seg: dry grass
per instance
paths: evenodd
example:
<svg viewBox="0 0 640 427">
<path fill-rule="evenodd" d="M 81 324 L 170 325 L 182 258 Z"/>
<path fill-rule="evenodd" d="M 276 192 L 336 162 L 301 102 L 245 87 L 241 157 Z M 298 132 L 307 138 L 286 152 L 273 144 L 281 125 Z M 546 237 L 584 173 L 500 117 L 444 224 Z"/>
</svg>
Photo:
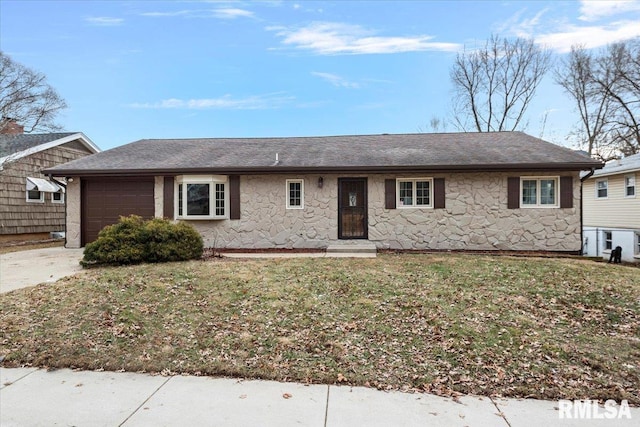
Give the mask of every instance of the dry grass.
<svg viewBox="0 0 640 427">
<path fill-rule="evenodd" d="M 6 355 L 5 366 L 24 365 L 211 375 L 224 375 L 318 383 L 344 383 L 390 389 L 427 391 L 445 395 L 459 393 L 546 398 L 626 399 L 640 405 L 640 276 L 638 269 L 576 260 L 496 257 L 472 255 L 387 254 L 374 259 L 304 259 L 233 261 L 217 260 L 92 270 L 84 276 L 0 295 L 0 355 Z"/>
</svg>

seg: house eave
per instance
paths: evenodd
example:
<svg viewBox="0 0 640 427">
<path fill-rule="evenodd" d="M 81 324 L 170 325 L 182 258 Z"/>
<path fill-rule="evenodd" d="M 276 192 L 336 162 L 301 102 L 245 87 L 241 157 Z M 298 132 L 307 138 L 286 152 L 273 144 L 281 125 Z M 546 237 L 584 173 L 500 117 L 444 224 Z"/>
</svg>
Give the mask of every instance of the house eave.
<svg viewBox="0 0 640 427">
<path fill-rule="evenodd" d="M 73 141 L 78 140 L 90 151 L 94 154 L 101 151 L 97 145 L 81 132 L 78 132 L 73 134 L 42 144 L 0 158 L 0 171 L 5 163 L 12 162 L 25 157 L 62 145 Z"/>
<path fill-rule="evenodd" d="M 360 173 L 364 174 L 389 173 L 453 173 L 486 172 L 541 172 L 578 171 L 594 169 L 600 169 L 603 165 L 598 163 L 586 162 L 584 163 L 543 163 L 498 164 L 448 165 L 374 166 L 337 166 L 333 167 L 321 166 L 270 166 L 246 167 L 177 168 L 129 169 L 49 169 L 42 171 L 49 176 L 110 177 L 137 176 L 172 176 L 186 174 L 239 174 L 243 175 L 308 173 Z"/>
</svg>

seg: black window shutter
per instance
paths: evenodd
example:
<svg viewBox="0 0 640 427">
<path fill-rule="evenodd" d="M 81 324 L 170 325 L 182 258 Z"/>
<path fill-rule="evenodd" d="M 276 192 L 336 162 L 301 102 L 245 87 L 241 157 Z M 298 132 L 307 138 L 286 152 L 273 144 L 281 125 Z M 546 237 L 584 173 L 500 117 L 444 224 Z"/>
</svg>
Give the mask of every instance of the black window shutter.
<svg viewBox="0 0 640 427">
<path fill-rule="evenodd" d="M 163 217 L 171 219 L 174 219 L 174 178 L 165 176 L 163 186 Z"/>
<path fill-rule="evenodd" d="M 560 208 L 573 208 L 573 176 L 560 176 Z"/>
<path fill-rule="evenodd" d="M 520 177 L 508 177 L 508 184 L 507 189 L 508 197 L 508 201 L 507 205 L 508 209 L 515 209 L 519 208 L 520 194 Z"/>
<path fill-rule="evenodd" d="M 444 178 L 434 178 L 433 182 L 434 188 L 433 194 L 434 200 L 433 205 L 435 209 L 445 209 L 445 182 Z"/>
<path fill-rule="evenodd" d="M 396 209 L 396 179 L 385 179 L 385 209 Z"/>
<path fill-rule="evenodd" d="M 236 175 L 230 175 L 229 178 L 229 193 L 230 191 L 229 200 L 230 204 L 229 211 L 229 218 L 233 220 L 240 219 L 240 176 Z"/>
</svg>

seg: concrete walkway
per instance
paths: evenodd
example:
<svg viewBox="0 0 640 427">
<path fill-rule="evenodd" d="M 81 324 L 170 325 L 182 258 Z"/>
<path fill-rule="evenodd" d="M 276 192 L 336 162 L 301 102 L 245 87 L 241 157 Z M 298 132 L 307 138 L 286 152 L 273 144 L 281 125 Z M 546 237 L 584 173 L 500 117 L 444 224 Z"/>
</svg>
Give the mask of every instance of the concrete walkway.
<svg viewBox="0 0 640 427">
<path fill-rule="evenodd" d="M 44 283 L 52 283 L 63 277 L 83 272 L 83 268 L 78 264 L 83 255 L 83 249 L 69 249 L 62 247 L 53 247 L 0 254 L 0 293 L 8 292 L 17 289 Z"/>
<path fill-rule="evenodd" d="M 143 374 L 60 370 L 49 372 L 33 368 L 0 368 L 0 426 L 50 426 L 54 425 L 89 426 L 290 426 L 478 426 L 522 427 L 532 426 L 640 426 L 640 408 L 630 408 L 631 419 L 559 419 L 558 402 L 463 396 L 457 401 L 432 395 L 381 391 L 359 387 L 316 385 L 307 386 L 302 384 L 186 376 L 163 377 Z"/>
</svg>

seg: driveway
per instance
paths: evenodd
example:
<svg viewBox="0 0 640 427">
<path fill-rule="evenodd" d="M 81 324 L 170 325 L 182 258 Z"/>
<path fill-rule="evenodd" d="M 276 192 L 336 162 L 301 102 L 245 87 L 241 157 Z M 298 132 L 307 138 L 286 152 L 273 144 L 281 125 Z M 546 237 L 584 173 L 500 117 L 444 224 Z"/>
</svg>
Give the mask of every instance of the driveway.
<svg viewBox="0 0 640 427">
<path fill-rule="evenodd" d="M 61 247 L 55 247 L 0 254 L 0 294 L 17 289 L 44 283 L 52 283 L 63 277 L 75 274 L 84 271 L 79 264 L 83 254 L 83 249 L 69 249 Z"/>
</svg>

